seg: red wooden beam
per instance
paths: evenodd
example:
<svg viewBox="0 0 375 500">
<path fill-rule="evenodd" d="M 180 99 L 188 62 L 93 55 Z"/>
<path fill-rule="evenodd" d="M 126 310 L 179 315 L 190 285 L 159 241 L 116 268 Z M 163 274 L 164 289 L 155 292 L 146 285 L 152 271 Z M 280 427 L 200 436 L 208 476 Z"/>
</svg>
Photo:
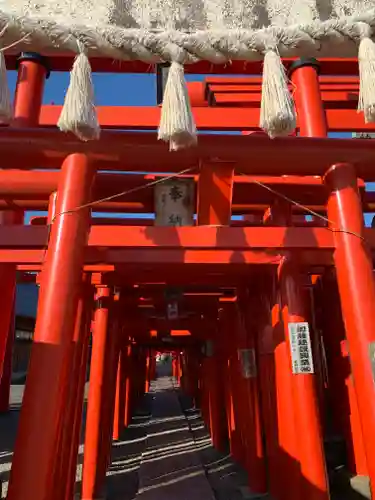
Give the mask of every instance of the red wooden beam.
<svg viewBox="0 0 375 500">
<path fill-rule="evenodd" d="M 110 272 L 109 265 L 102 266 L 106 268 L 102 272 L 96 271 L 92 271 L 92 283 L 98 285 L 116 286 L 120 284 L 129 287 L 139 286 L 148 287 L 156 285 L 165 287 L 167 285 L 180 287 L 184 283 L 188 286 L 205 286 L 209 282 L 212 286 L 223 287 L 237 287 L 239 280 L 248 279 L 252 271 L 246 269 L 242 266 L 237 265 L 230 268 L 232 272 L 228 274 L 221 265 L 211 265 L 205 269 L 204 267 L 196 265 L 192 265 L 185 267 L 178 264 L 173 264 L 163 269 L 159 266 L 155 266 L 149 265 L 136 268 L 130 264 L 120 264 L 112 265 L 112 271 L 116 270 L 116 273 Z M 325 254 L 325 252 L 319 252 L 319 256 Z M 25 267 L 24 263 L 21 267 Z"/>
<path fill-rule="evenodd" d="M 97 212 L 118 213 L 154 213 L 154 206 L 152 203 L 132 202 L 124 202 L 105 202 L 97 204 L 92 209 Z M 0 201 L 0 210 L 47 211 L 48 207 L 48 200 L 22 200 L 7 198 Z M 255 215 L 262 213 L 267 209 L 268 205 L 264 204 L 252 204 L 243 203 L 232 205 L 232 214 L 246 215 L 250 214 Z M 324 205 L 317 205 L 305 204 L 304 206 L 318 213 L 324 214 L 326 210 Z M 297 206 L 293 206 L 293 212 L 297 214 L 306 214 L 306 210 Z M 364 208 L 365 211 L 375 211 L 373 204 L 367 204 Z"/>
<path fill-rule="evenodd" d="M 113 266 L 117 273 L 105 272 L 93 272 L 92 277 L 93 283 L 111 286 L 116 286 L 120 284 L 124 286 L 131 287 L 136 283 L 140 286 L 152 286 L 156 284 L 160 286 L 176 286 L 181 287 L 183 283 L 187 286 L 195 285 L 198 286 L 203 286 L 209 283 L 213 286 L 220 287 L 237 287 L 238 283 L 249 280 L 254 271 L 254 267 L 245 268 L 241 265 L 231 265 L 231 272 L 228 273 L 225 266 L 213 264 L 209 266 L 190 265 L 185 267 L 178 264 L 172 264 L 162 270 L 161 266 L 151 265 L 136 268 L 127 263 Z M 331 262 L 331 256 L 319 250 L 318 255 L 319 258 L 324 255 L 327 257 L 327 261 Z M 169 271 L 165 273 L 166 268 Z"/>
<path fill-rule="evenodd" d="M 207 75 L 203 82 L 208 86 L 214 85 L 221 86 L 233 85 L 246 86 L 261 86 L 262 82 L 262 77 L 258 76 L 251 76 L 253 77 L 246 76 L 242 77 L 236 76 L 217 76 Z M 327 74 L 318 76 L 320 85 L 334 86 L 343 85 L 359 85 L 359 76 L 352 76 L 341 74 L 335 74 L 332 71 L 329 77 Z"/>
<path fill-rule="evenodd" d="M 357 175 L 366 181 L 374 180 L 375 146 L 374 141 L 364 140 L 293 137 L 270 139 L 264 134 L 214 136 L 216 135 L 200 135 L 197 147 L 171 153 L 167 145 L 158 141 L 155 134 L 102 131 L 100 140 L 87 143 L 81 142 L 70 134 L 63 134 L 57 130 L 37 129 L 32 130 L 2 129 L 0 133 L 0 145 L 2 153 L 0 160 L 0 168 L 57 168 L 68 154 L 81 152 L 89 155 L 96 163 L 98 169 L 121 169 L 133 171 L 176 172 L 189 168 L 192 174 L 203 161 L 234 162 L 237 175 L 241 173 L 255 175 L 278 175 L 282 172 L 291 175 L 323 175 L 331 165 L 342 162 L 352 163 L 356 168 Z"/>
<path fill-rule="evenodd" d="M 262 85 L 262 78 L 226 77 L 207 77 L 204 82 L 204 97 L 210 104 L 217 94 L 244 94 L 245 98 L 247 93 L 253 97 L 253 103 L 259 101 L 260 104 Z M 320 91 L 322 92 L 322 100 L 332 102 L 336 99 L 342 101 L 352 100 L 354 98 L 358 100 L 359 86 L 359 77 L 321 77 L 319 80 Z M 191 93 L 191 99 L 193 103 L 196 93 L 196 89 L 192 87 L 188 83 L 189 94 Z M 349 102 L 346 104 L 351 108 L 351 103 Z M 293 93 L 293 87 L 291 84 L 290 89 Z M 346 102 L 340 104 L 344 107 Z"/>
<path fill-rule="evenodd" d="M 161 249 L 157 248 L 135 249 L 100 249 L 96 247 L 87 249 L 85 260 L 86 266 L 84 271 L 91 272 L 118 272 L 118 266 L 127 265 L 131 267 L 138 266 L 136 272 L 131 278 L 125 274 L 118 281 L 128 283 L 140 280 L 139 275 L 147 271 L 146 275 L 150 276 L 150 266 L 154 268 L 154 276 L 156 280 L 166 279 L 166 266 L 174 266 L 173 271 L 178 274 L 180 284 L 180 273 L 182 269 L 191 273 L 195 271 L 206 276 L 206 282 L 210 282 L 210 277 L 212 273 L 220 272 L 221 274 L 232 273 L 237 269 L 239 275 L 236 279 L 244 280 L 249 277 L 243 272 L 248 265 L 278 265 L 283 251 L 263 251 L 259 249 L 253 250 L 240 250 L 236 251 L 219 249 L 214 251 L 205 249 Z M 45 259 L 45 249 L 0 249 L 0 262 L 17 264 L 20 271 L 39 271 Z M 313 249 L 301 250 L 295 249 L 300 263 L 311 268 L 332 265 L 332 249 L 321 250 Z M 186 277 L 186 283 L 191 283 L 192 275 Z M 225 276 L 221 282 L 226 284 Z M 175 280 L 167 280 L 175 283 Z M 288 249 L 289 254 L 292 249 Z"/>
<path fill-rule="evenodd" d="M 238 251 L 246 250 L 299 249 L 309 250 L 313 249 L 334 250 L 333 233 L 325 228 L 283 227 L 246 227 L 242 228 L 201 226 L 191 227 L 106 226 L 92 226 L 90 232 L 88 246 L 100 248 L 116 248 L 143 249 L 152 248 L 162 250 L 177 249 L 181 250 L 200 249 L 209 251 L 222 250 L 228 250 L 234 254 Z M 44 226 L 0 226 L 0 248 L 11 249 L 44 248 L 47 242 L 48 234 L 48 228 Z M 369 229 L 369 235 L 373 235 L 375 230 Z"/>
<path fill-rule="evenodd" d="M 260 108 L 261 94 L 252 92 L 233 92 L 229 93 L 225 92 L 212 92 L 211 95 L 210 102 L 213 106 L 226 107 L 231 107 Z M 357 112 L 358 102 L 358 92 L 338 91 L 333 92 L 323 91 L 321 94 L 325 109 L 355 109 Z"/>
<path fill-rule="evenodd" d="M 169 263 L 167 268 L 165 264 L 157 264 L 135 265 L 131 262 L 124 262 L 124 252 L 120 250 L 111 250 L 109 256 L 113 263 L 90 263 L 89 258 L 94 256 L 89 250 L 86 254 L 86 262 L 83 270 L 92 274 L 92 284 L 108 284 L 116 286 L 131 286 L 135 283 L 147 284 L 152 283 L 163 283 L 170 286 L 179 286 L 191 284 L 205 284 L 210 283 L 219 286 L 236 286 L 247 285 L 254 278 L 256 269 L 253 265 L 247 265 L 230 263 L 230 268 L 227 263 L 196 264 L 190 262 L 185 265 Z M 315 274 L 320 274 L 328 266 L 332 266 L 332 252 L 320 251 L 310 251 L 297 254 L 301 264 L 306 266 L 306 271 Z M 39 272 L 42 266 L 41 251 L 29 250 L 23 254 L 24 259 L 18 262 L 17 269 L 23 272 Z M 262 252 L 253 252 L 254 264 L 278 265 L 281 257 L 272 259 L 268 253 L 268 257 Z M 22 252 L 17 251 L 18 256 Z M 169 269 L 166 275 L 165 269 Z M 250 256 L 251 251 L 246 254 Z"/>
<path fill-rule="evenodd" d="M 320 177 L 306 176 L 282 176 L 276 177 L 256 176 L 234 176 L 234 183 L 232 213 L 237 214 L 244 214 L 254 211 L 263 211 L 264 207 L 272 202 L 276 195 L 257 184 L 258 181 L 265 184 L 277 192 L 287 196 L 294 200 L 320 212 L 324 212 L 327 194 Z M 0 175 L 0 201 L 0 208 L 38 210 L 47 210 L 49 195 L 57 188 L 60 172 L 37 171 L 1 170 Z M 163 177 L 162 175 L 151 175 L 99 173 L 96 177 L 93 195 L 94 200 L 120 193 L 124 191 L 140 187 Z M 154 212 L 153 188 L 149 188 L 127 194 L 112 201 L 102 203 L 95 207 L 97 211 L 142 212 Z M 371 211 L 371 204 L 375 204 L 375 193 L 363 193 L 364 210 Z M 120 220 L 120 225 L 142 225 L 143 222 Z M 33 224 L 45 224 L 44 220 L 34 220 Z M 359 187 L 364 189 L 364 182 L 359 180 Z M 193 178 L 196 182 L 199 176 L 180 176 Z M 107 224 L 116 224 L 112 218 Z M 95 219 L 93 224 L 99 224 L 99 220 Z M 302 211 L 296 207 L 296 212 Z"/>
<path fill-rule="evenodd" d="M 223 79 L 224 81 L 218 81 L 214 83 L 209 83 L 207 78 L 205 82 L 208 91 L 214 93 L 248 93 L 257 94 L 261 92 L 262 88 L 262 83 L 261 79 L 240 79 L 239 83 L 236 79 L 231 79 L 228 83 L 224 82 L 229 79 Z M 327 96 L 333 93 L 346 91 L 359 92 L 359 79 L 357 78 L 352 81 L 346 82 L 344 81 L 338 84 L 320 82 L 320 91 L 326 92 Z M 290 85 L 290 89 L 292 90 L 294 86 Z M 188 83 L 188 87 L 190 90 L 190 83 Z"/>
<path fill-rule="evenodd" d="M 302 196 L 310 194 L 308 200 L 311 204 L 315 196 L 319 203 L 326 195 L 326 190 L 320 177 L 312 176 L 256 176 L 234 175 L 234 201 L 238 203 L 246 203 L 251 199 L 252 203 L 268 203 L 266 197 L 268 192 L 257 183 L 262 183 L 285 194 L 296 194 Z M 0 198 L 41 199 L 48 198 L 51 193 L 57 189 L 60 176 L 60 171 L 39 171 L 1 170 L 0 175 Z M 126 174 L 106 173 L 102 172 L 96 175 L 93 198 L 95 199 L 109 196 L 123 191 L 146 187 L 149 183 L 166 178 L 161 174 Z M 136 191 L 125 195 L 123 199 L 118 197 L 117 201 L 135 201 L 140 202 L 153 201 L 153 188 Z M 181 179 L 188 178 L 198 182 L 198 175 L 180 175 Z M 359 188 L 365 188 L 364 181 L 359 181 Z"/>
<path fill-rule="evenodd" d="M 109 226 L 151 226 L 155 223 L 153 219 L 126 218 L 98 217 L 94 217 L 90 220 L 92 225 Z M 48 218 L 43 216 L 35 216 L 30 219 L 30 224 L 37 226 L 42 226 L 47 224 Z"/>
<path fill-rule="evenodd" d="M 209 296 L 212 294 L 235 294 L 237 290 L 233 287 L 231 288 L 226 286 L 220 287 L 208 284 L 198 286 L 194 285 L 185 286 L 181 292 L 184 297 L 190 297 L 194 300 L 199 295 Z M 165 301 L 164 289 L 165 283 L 152 283 L 145 285 L 143 284 L 134 286 L 132 292 L 127 292 L 127 296 L 131 296 L 133 295 L 138 298 L 140 297 L 148 299 L 149 298 L 161 297 Z"/>
<path fill-rule="evenodd" d="M 130 218 L 106 217 L 94 217 L 91 221 L 91 225 L 110 226 L 154 226 L 154 219 Z M 261 219 L 257 222 L 253 222 L 246 220 L 233 220 L 229 223 L 231 227 L 261 226 L 262 224 Z M 318 225 L 315 221 L 297 220 L 292 222 L 294 227 L 315 227 Z M 38 226 L 46 225 L 48 221 L 48 218 L 44 216 L 35 216 L 30 219 L 30 224 Z M 261 213 L 261 209 L 259 207 L 259 214 Z M 322 212 L 325 207 L 321 207 Z M 297 218 L 302 215 L 297 214 Z"/>
<path fill-rule="evenodd" d="M 200 337 L 201 332 L 204 332 L 207 328 L 207 319 L 201 319 L 197 317 L 189 318 L 179 318 L 176 320 L 170 320 L 162 318 L 149 318 L 140 316 L 131 318 L 127 322 L 129 330 L 133 332 L 144 332 L 143 335 L 136 334 L 136 338 L 137 342 L 142 339 L 145 335 L 149 335 L 150 330 L 158 330 L 159 332 L 173 329 L 180 329 L 175 331 L 187 332 L 189 333 L 175 334 L 172 336 L 176 337 L 191 337 L 189 330 L 190 329 L 195 332 L 193 336 L 195 339 Z M 162 335 L 158 334 L 159 338 Z M 197 331 L 200 333 L 197 335 Z"/>
<path fill-rule="evenodd" d="M 154 208 L 152 203 L 116 201 L 97 204 L 95 210 L 112 213 L 117 213 L 121 212 L 128 213 L 148 213 L 153 212 Z M 46 211 L 48 210 L 48 200 L 44 199 L 39 200 L 29 199 L 14 199 L 11 197 L 0 199 L 0 210 Z"/>
<path fill-rule="evenodd" d="M 91 270 L 104 271 L 114 270 L 111 265 L 147 266 L 156 266 L 160 272 L 160 278 L 166 279 L 165 265 L 192 265 L 209 272 L 211 266 L 224 266 L 227 272 L 230 264 L 232 271 L 236 266 L 243 269 L 243 265 L 255 264 L 278 265 L 282 249 L 298 251 L 301 262 L 311 265 L 330 265 L 333 246 L 333 234 L 323 228 L 231 228 L 185 227 L 181 228 L 119 227 L 93 226 L 90 233 L 89 246 L 86 252 L 85 263 L 91 265 L 100 264 Z M 37 270 L 44 260 L 47 237 L 47 228 L 42 226 L 13 226 L 0 228 L 0 262 L 9 262 L 20 264 L 33 265 L 22 270 Z M 178 276 L 178 267 L 172 270 Z M 186 281 L 191 280 L 190 274 Z M 127 271 L 124 275 L 129 278 Z"/>
<path fill-rule="evenodd" d="M 248 108 L 226 107 L 225 113 L 216 107 L 209 108 L 192 108 L 198 129 L 203 131 L 207 130 L 230 131 L 259 130 L 259 118 L 260 108 Z M 143 130 L 157 129 L 160 119 L 160 108 L 156 107 L 97 106 L 99 122 L 103 128 Z M 327 109 L 327 116 L 328 127 L 330 131 L 344 132 L 361 131 L 375 131 L 375 124 L 365 124 L 363 116 L 354 109 Z M 55 127 L 61 112 L 61 106 L 45 105 L 41 109 L 40 122 L 41 127 Z"/>
</svg>

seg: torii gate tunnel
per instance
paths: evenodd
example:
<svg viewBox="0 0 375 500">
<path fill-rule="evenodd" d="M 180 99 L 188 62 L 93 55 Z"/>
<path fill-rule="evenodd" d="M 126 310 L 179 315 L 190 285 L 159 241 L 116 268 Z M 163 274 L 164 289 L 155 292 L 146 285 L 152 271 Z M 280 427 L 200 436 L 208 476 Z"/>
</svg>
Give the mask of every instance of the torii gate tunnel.
<svg viewBox="0 0 375 500">
<path fill-rule="evenodd" d="M 187 71 L 209 75 L 202 81 L 187 84 L 199 135 L 198 147 L 171 153 L 156 137 L 160 107 L 98 107 L 98 117 L 103 130 L 100 140 L 86 143 L 56 129 L 60 106 L 42 104 L 44 85 L 50 71 L 63 71 L 71 66 L 71 57 L 60 55 L 47 58 L 24 54 L 19 58 L 7 55 L 7 67 L 18 68 L 14 123 L 0 129 L 0 284 L 1 290 L 0 333 L 2 385 L 10 383 L 5 374 L 11 360 L 11 323 L 16 282 L 37 280 L 40 286 L 36 326 L 8 490 L 8 500 L 71 500 L 73 496 L 90 338 L 93 334 L 81 499 L 92 500 L 100 497 L 109 463 L 110 444 L 129 423 L 133 410 L 155 374 L 156 352 L 174 352 L 173 374 L 201 411 L 215 447 L 222 449 L 228 439 L 232 456 L 247 470 L 250 489 L 257 493 L 269 492 L 275 500 L 324 500 L 330 498 L 325 442 L 332 431 L 345 440 L 347 467 L 353 475 L 367 476 L 375 492 L 375 292 L 373 274 L 375 229 L 364 227 L 364 214 L 375 211 L 375 195 L 365 190 L 365 183 L 375 181 L 375 140 L 329 137 L 329 132 L 375 132 L 356 111 L 359 82 L 355 59 L 325 59 L 312 63 L 287 60 L 298 117 L 296 135 L 270 140 L 258 127 L 261 92 L 260 62 L 216 67 L 203 63 L 188 66 Z M 117 66 L 104 59 L 92 59 L 94 72 L 148 72 L 150 65 L 126 61 Z M 93 211 L 122 214 L 155 213 L 155 219 L 91 217 Z M 28 210 L 47 211 L 25 225 L 23 215 Z"/>
</svg>

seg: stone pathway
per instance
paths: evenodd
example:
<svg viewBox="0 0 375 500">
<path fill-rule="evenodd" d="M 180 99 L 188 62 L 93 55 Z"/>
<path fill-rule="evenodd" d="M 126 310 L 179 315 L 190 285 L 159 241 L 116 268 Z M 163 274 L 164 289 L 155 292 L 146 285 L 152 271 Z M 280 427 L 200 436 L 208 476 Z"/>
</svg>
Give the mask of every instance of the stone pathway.
<svg viewBox="0 0 375 500">
<path fill-rule="evenodd" d="M 248 484 L 247 475 L 244 469 L 231 458 L 228 448 L 226 453 L 221 452 L 212 446 L 210 437 L 202 419 L 199 410 L 192 407 L 190 399 L 179 392 L 180 401 L 185 414 L 198 452 L 209 482 L 215 496 L 215 500 L 245 500 L 256 499 L 271 500 L 270 496 L 256 494 L 250 491 Z"/>
<path fill-rule="evenodd" d="M 143 453 L 139 473 L 139 489 L 136 500 L 194 500 L 214 500 L 214 495 L 208 481 L 193 439 L 186 417 L 182 411 L 177 392 L 170 377 L 164 376 L 156 380 L 151 386 L 152 401 L 151 406 L 151 418 L 147 427 L 147 443 Z"/>
<path fill-rule="evenodd" d="M 107 500 L 244 500 L 260 498 L 248 491 L 245 471 L 226 454 L 221 453 L 213 448 L 198 410 L 191 407 L 189 398 L 183 396 L 170 377 L 161 373 L 161 377 L 152 383 L 150 393 L 145 395 L 130 425 L 123 433 L 120 440 L 112 445 L 112 462 L 107 474 Z M 20 384 L 11 386 L 11 409 L 7 414 L 0 414 L 0 478 L 3 483 L 1 498 L 5 499 L 8 480 L 24 387 Z M 366 478 L 352 478 L 350 488 L 348 478 L 333 480 L 332 500 L 365 500 L 370 498 Z M 83 446 L 81 442 L 77 475 L 77 492 L 79 491 L 82 471 Z"/>
<path fill-rule="evenodd" d="M 142 456 L 146 446 L 148 425 L 150 418 L 150 412 L 152 397 L 150 394 L 146 394 L 142 400 L 141 405 L 137 410 L 128 428 L 123 431 L 119 441 L 113 442 L 112 449 L 111 464 L 107 473 L 107 500 L 132 500 L 136 497 L 139 487 L 139 472 L 141 464 Z"/>
</svg>

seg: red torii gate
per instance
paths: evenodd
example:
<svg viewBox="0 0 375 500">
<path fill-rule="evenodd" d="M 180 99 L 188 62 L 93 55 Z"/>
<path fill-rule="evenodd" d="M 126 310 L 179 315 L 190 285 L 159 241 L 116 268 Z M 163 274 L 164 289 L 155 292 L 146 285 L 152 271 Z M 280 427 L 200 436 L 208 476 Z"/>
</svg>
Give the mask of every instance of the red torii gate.
<svg viewBox="0 0 375 500">
<path fill-rule="evenodd" d="M 190 367 L 190 376 L 201 376 L 202 409 L 215 444 L 219 447 L 224 433 L 219 390 L 215 384 L 220 366 L 227 366 L 229 377 L 224 387 L 232 454 L 248 466 L 251 487 L 259 491 L 265 490 L 264 459 L 261 441 L 257 377 L 241 378 L 233 347 L 257 350 L 260 371 L 275 380 L 270 389 L 278 391 L 279 448 L 274 448 L 275 421 L 265 418 L 271 493 L 277 497 L 320 499 L 329 497 L 317 396 L 313 373 L 292 375 L 288 326 L 310 320 L 299 275 L 335 266 L 346 335 L 349 342 L 355 394 L 368 473 L 374 491 L 375 477 L 375 389 L 373 375 L 374 307 L 373 258 L 374 230 L 363 228 L 363 209 L 371 210 L 374 198 L 367 193 L 360 197 L 364 181 L 372 181 L 375 147 L 371 140 L 327 140 L 327 131 L 372 130 L 355 111 L 339 86 L 351 84 L 350 92 L 356 93 L 356 60 L 322 60 L 320 81 L 314 64 L 296 67 L 292 73 L 300 136 L 271 140 L 261 134 L 242 136 L 200 136 L 198 148 L 172 154 L 149 133 L 104 131 L 100 140 L 86 145 L 53 129 L 59 108 L 41 106 L 44 82 L 47 72 L 44 59 L 27 56 L 19 62 L 14 124 L 0 130 L 1 160 L 0 191 L 9 212 L 0 229 L 0 250 L 4 311 L 1 317 L 1 338 L 8 338 L 16 269 L 42 271 L 37 323 L 8 494 L 9 500 L 72 498 L 83 394 L 84 372 L 93 297 L 92 285 L 96 287 L 92 384 L 90 388 L 83 487 L 83 498 L 93 498 L 100 493 L 107 465 L 119 350 L 130 358 L 136 337 L 122 332 L 126 319 L 120 316 L 121 295 L 116 287 L 156 280 L 168 283 L 232 283 L 239 291 L 238 300 L 223 302 L 218 322 L 211 321 L 208 338 L 215 339 L 218 349 L 204 359 L 200 369 Z M 95 181 L 100 195 L 105 174 L 95 174 L 99 170 L 118 170 L 185 173 L 197 177 L 197 227 L 163 227 L 96 225 L 90 216 Z M 323 185 L 328 195 L 326 227 L 294 227 L 290 204 L 266 198 L 250 199 L 256 192 L 254 181 L 271 186 L 275 194 L 288 185 L 290 199 L 298 198 L 302 186 L 312 187 L 315 181 L 281 177 L 272 181 L 258 176 L 323 176 L 309 205 L 317 212 L 324 212 Z M 214 93 L 216 107 L 208 105 L 193 108 L 198 127 L 203 130 L 257 130 L 260 94 L 255 90 L 249 106 L 220 108 L 219 92 L 208 82 L 209 92 Z M 102 128 L 152 129 L 157 127 L 159 108 L 98 108 Z M 17 225 L 16 209 L 47 208 L 49 195 L 58 190 L 50 205 L 49 227 Z M 237 213 L 259 213 L 270 205 L 263 224 L 227 228 L 237 202 Z M 152 203 L 143 190 L 130 201 L 119 202 L 113 209 L 148 211 Z M 138 382 L 133 393 L 140 396 L 147 378 L 147 355 L 139 350 Z M 52 56 L 49 62 L 52 70 L 62 70 L 72 63 L 69 57 Z M 93 60 L 93 70 L 109 71 L 108 60 Z M 354 76 L 354 80 L 331 78 L 328 83 L 323 80 L 328 72 Z M 254 275 L 265 278 L 251 293 L 247 280 Z M 121 70 L 146 70 L 145 64 L 122 63 Z M 60 168 L 59 172 L 24 172 L 15 169 Z M 235 343 L 228 342 L 228 334 L 241 316 L 243 322 L 235 328 Z M 250 63 L 245 71 L 255 75 L 261 66 Z M 207 72 L 208 66 L 199 62 L 191 71 Z M 253 434 L 246 434 L 245 418 L 250 417 Z M 333 86 L 331 96 L 320 93 L 323 85 Z M 110 193 L 119 179 L 108 175 Z M 303 448 L 298 448 L 298 434 L 305 439 Z M 233 73 L 239 72 L 237 62 L 229 69 Z M 240 434 L 247 436 L 246 445 L 241 445 Z M 106 335 L 113 316 L 112 335 Z M 13 56 L 8 56 L 8 67 L 15 63 Z M 121 335 L 128 343 L 116 345 Z M 76 380 L 76 391 L 66 389 Z M 56 459 L 56 444 L 63 460 Z M 17 195 L 14 206 L 8 201 Z M 125 191 L 134 179 L 129 177 Z M 268 272 L 277 267 L 277 275 Z M 288 490 L 283 482 L 288 476 Z"/>
</svg>

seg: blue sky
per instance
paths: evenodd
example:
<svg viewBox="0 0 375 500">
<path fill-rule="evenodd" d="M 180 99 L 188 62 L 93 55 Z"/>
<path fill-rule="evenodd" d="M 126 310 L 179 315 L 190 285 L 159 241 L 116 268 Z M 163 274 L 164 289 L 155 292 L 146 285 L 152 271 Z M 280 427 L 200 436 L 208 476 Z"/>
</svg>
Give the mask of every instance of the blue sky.
<svg viewBox="0 0 375 500">
<path fill-rule="evenodd" d="M 145 106 L 156 105 L 156 80 L 154 74 L 110 74 L 94 73 L 93 78 L 95 90 L 95 97 L 97 105 L 140 106 Z M 69 82 L 69 74 L 61 72 L 52 72 L 50 78 L 46 81 L 46 85 L 44 95 L 44 104 L 63 104 L 65 90 Z M 16 72 L 9 70 L 9 85 L 12 91 L 14 90 L 16 81 Z M 196 81 L 204 79 L 204 75 L 185 75 L 188 81 Z"/>
<path fill-rule="evenodd" d="M 154 74 L 110 74 L 94 73 L 93 78 L 95 91 L 96 105 L 139 106 L 147 106 L 156 105 L 156 80 Z M 55 104 L 59 105 L 63 104 L 64 94 L 69 82 L 69 74 L 60 72 L 52 72 L 50 77 L 46 82 L 43 104 Z M 9 71 L 8 75 L 11 92 L 14 91 L 17 76 L 15 71 Z M 205 75 L 186 75 L 187 81 L 198 80 L 202 80 Z M 368 190 L 375 191 L 375 182 L 367 185 Z M 373 214 L 366 216 L 366 224 L 370 224 Z M 133 214 L 134 217 L 147 217 L 147 214 Z M 119 214 L 104 214 L 107 216 L 119 217 Z M 29 213 L 27 219 L 34 214 Z M 331 134 L 337 138 L 338 134 Z M 103 215 L 98 213 L 98 216 Z"/>
</svg>

